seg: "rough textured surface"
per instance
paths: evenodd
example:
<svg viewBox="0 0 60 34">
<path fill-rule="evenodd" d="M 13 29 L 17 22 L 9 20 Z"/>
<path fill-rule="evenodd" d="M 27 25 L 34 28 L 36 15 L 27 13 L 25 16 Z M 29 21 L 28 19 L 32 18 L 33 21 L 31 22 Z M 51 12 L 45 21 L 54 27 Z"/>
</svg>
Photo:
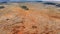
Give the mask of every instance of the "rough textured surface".
<svg viewBox="0 0 60 34">
<path fill-rule="evenodd" d="M 4 4 L 0 5 L 5 7 L 3 8 L 1 8 L 0 11 L 0 34 L 60 34 L 60 8 L 57 7 L 52 5 L 47 5 L 40 3 L 32 3 L 29 2 L 25 3 L 14 3 Z M 28 9 L 30 10 L 25 10 Z"/>
</svg>

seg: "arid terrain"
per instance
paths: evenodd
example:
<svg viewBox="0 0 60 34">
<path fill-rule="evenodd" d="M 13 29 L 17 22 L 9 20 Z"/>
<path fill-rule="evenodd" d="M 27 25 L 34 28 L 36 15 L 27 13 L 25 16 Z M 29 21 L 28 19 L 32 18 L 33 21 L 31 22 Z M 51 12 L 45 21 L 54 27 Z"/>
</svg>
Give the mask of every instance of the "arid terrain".
<svg viewBox="0 0 60 34">
<path fill-rule="evenodd" d="M 23 3 L 10 3 L 4 4 L 0 4 L 0 34 L 60 34 L 60 7 L 57 7 L 53 5 L 46 5 L 42 3 L 36 2 L 23 2 L 25 3 L 21 2 Z"/>
</svg>

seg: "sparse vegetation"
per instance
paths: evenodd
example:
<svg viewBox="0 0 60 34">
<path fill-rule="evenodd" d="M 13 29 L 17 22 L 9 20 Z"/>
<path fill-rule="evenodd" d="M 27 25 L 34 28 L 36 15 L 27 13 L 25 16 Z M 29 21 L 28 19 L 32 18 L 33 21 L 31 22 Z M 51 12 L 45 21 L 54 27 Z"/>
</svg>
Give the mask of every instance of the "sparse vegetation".
<svg viewBox="0 0 60 34">
<path fill-rule="evenodd" d="M 25 10 L 29 10 L 30 9 L 26 6 L 21 6 L 21 8 Z"/>
</svg>

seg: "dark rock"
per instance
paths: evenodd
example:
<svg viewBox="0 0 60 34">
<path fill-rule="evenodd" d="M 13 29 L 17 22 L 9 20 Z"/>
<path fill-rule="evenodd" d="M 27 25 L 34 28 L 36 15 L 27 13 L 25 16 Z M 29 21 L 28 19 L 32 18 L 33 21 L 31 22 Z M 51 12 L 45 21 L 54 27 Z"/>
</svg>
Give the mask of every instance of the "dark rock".
<svg viewBox="0 0 60 34">
<path fill-rule="evenodd" d="M 6 8 L 4 6 L 0 6 L 0 9 Z"/>
<path fill-rule="evenodd" d="M 51 5 L 56 5 L 56 3 L 49 2 L 46 2 L 42 4 Z"/>
<path fill-rule="evenodd" d="M 58 7 L 60 7 L 60 4 L 55 5 Z"/>
</svg>

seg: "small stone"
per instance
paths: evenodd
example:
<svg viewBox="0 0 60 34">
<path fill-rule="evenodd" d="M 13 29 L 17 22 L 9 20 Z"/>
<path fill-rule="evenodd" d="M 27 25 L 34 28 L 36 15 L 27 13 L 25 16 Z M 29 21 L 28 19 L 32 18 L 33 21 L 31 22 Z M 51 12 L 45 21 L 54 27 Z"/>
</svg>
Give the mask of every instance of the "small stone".
<svg viewBox="0 0 60 34">
<path fill-rule="evenodd" d="M 37 28 L 37 26 L 32 26 L 32 28 Z"/>
<path fill-rule="evenodd" d="M 10 19 L 5 19 L 8 20 Z"/>
</svg>

